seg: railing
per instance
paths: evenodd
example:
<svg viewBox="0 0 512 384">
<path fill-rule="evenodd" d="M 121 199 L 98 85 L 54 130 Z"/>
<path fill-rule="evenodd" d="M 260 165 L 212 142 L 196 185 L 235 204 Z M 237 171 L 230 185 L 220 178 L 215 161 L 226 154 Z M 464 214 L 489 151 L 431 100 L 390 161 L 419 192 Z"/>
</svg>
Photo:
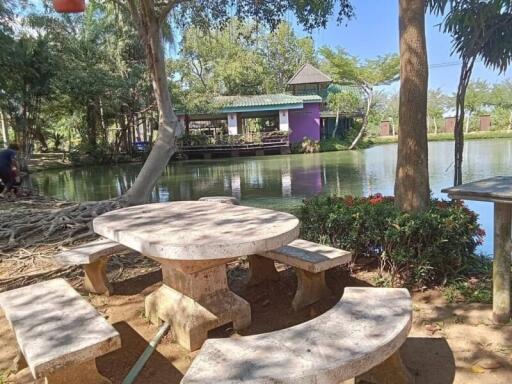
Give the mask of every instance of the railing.
<svg viewBox="0 0 512 384">
<path fill-rule="evenodd" d="M 216 137 L 203 135 L 188 135 L 180 137 L 177 142 L 178 146 L 183 150 L 210 149 L 231 149 L 236 148 L 238 149 L 264 147 L 279 147 L 289 145 L 289 141 L 288 132 L 274 131 L 273 132 L 253 133 L 242 135 L 221 135 Z"/>
</svg>

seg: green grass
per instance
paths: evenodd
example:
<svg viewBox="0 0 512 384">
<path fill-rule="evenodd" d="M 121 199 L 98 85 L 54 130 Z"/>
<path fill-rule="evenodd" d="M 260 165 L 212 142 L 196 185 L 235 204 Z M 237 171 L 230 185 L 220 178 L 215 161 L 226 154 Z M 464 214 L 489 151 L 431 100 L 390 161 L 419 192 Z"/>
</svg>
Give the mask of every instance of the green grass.
<svg viewBox="0 0 512 384">
<path fill-rule="evenodd" d="M 489 139 L 506 138 L 512 138 L 512 131 L 498 131 L 476 132 L 471 132 L 464 135 L 465 140 Z M 374 144 L 386 144 L 395 143 L 399 140 L 397 136 L 373 136 L 365 140 L 370 141 Z M 439 133 L 437 134 L 428 134 L 428 141 L 449 141 L 454 140 L 453 133 Z"/>
<path fill-rule="evenodd" d="M 352 139 L 344 138 L 346 139 L 330 138 L 328 139 L 324 139 L 319 141 L 320 147 L 320 152 L 341 151 L 348 150 L 352 142 Z M 372 144 L 372 140 L 360 140 L 355 149 L 362 149 L 369 148 Z"/>
</svg>

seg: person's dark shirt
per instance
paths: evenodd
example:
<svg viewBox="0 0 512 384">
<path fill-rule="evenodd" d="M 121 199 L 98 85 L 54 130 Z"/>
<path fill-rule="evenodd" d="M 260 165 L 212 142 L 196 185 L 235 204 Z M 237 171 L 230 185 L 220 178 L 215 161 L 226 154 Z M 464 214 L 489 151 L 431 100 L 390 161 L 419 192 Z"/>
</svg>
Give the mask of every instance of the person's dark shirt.
<svg viewBox="0 0 512 384">
<path fill-rule="evenodd" d="M 4 150 L 0 150 L 0 168 L 11 168 L 13 164 L 13 160 L 15 159 L 16 155 L 16 151 L 15 151 L 11 149 L 2 149 Z"/>
</svg>

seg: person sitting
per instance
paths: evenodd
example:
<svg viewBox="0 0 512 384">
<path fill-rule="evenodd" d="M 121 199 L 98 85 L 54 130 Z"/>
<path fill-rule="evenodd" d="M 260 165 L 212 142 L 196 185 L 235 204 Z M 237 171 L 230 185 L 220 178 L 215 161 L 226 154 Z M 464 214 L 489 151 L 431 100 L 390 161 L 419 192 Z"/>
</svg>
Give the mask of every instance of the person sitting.
<svg viewBox="0 0 512 384">
<path fill-rule="evenodd" d="M 18 176 L 18 166 L 16 158 L 17 152 L 19 150 L 19 146 L 13 143 L 9 145 L 7 149 L 0 150 L 0 179 L 4 185 L 4 189 L 0 194 L 0 198 L 6 198 L 10 193 L 13 189 L 17 183 Z"/>
</svg>

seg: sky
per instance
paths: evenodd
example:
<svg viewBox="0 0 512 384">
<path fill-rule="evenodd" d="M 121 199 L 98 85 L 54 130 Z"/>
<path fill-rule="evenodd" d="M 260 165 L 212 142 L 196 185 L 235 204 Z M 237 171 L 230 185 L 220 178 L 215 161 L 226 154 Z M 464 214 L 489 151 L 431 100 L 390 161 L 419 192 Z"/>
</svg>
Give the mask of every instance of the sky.
<svg viewBox="0 0 512 384">
<path fill-rule="evenodd" d="M 398 0 L 353 0 L 356 17 L 345 24 L 337 26 L 335 16 L 325 29 L 314 31 L 311 35 L 314 39 L 317 47 L 325 45 L 333 47 L 339 46 L 345 48 L 350 54 L 363 58 L 371 58 L 388 53 L 398 53 L 399 49 L 398 24 Z M 451 37 L 439 30 L 440 18 L 428 15 L 426 22 L 427 43 L 429 66 L 429 88 L 439 88 L 448 93 L 455 92 L 458 84 L 460 65 L 457 55 L 451 55 Z M 494 71 L 484 67 L 481 63 L 477 63 L 472 76 L 473 80 L 481 79 L 492 83 L 499 82 L 512 77 L 512 69 L 501 75 Z M 301 27 L 296 25 L 295 28 L 298 35 L 306 36 Z M 398 90 L 398 84 L 394 84 L 390 90 Z M 444 63 L 455 64 L 451 66 L 437 66 Z M 290 17 L 290 22 L 295 23 Z"/>
</svg>

